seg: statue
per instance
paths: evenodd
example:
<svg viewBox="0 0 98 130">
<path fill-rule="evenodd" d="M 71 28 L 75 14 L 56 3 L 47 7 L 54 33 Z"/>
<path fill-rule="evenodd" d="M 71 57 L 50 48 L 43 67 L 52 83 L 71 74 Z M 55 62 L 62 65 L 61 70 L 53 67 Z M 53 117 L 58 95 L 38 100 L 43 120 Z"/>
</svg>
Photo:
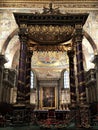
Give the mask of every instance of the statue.
<svg viewBox="0 0 98 130">
<path fill-rule="evenodd" d="M 53 9 L 52 4 L 51 2 L 49 5 L 49 8 L 43 7 L 43 14 L 60 14 L 60 12 L 59 8 L 57 8 Z"/>
</svg>

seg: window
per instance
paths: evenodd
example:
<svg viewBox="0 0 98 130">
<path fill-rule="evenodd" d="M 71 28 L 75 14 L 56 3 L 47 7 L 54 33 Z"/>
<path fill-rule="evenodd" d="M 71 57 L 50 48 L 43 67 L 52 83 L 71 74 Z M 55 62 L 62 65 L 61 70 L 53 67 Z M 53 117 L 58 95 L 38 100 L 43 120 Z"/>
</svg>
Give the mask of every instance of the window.
<svg viewBox="0 0 98 130">
<path fill-rule="evenodd" d="M 70 71 L 66 70 L 64 72 L 64 88 L 70 88 L 69 79 L 69 72 Z"/>
<path fill-rule="evenodd" d="M 34 74 L 31 70 L 31 83 L 30 88 L 32 89 L 34 86 Z"/>
</svg>

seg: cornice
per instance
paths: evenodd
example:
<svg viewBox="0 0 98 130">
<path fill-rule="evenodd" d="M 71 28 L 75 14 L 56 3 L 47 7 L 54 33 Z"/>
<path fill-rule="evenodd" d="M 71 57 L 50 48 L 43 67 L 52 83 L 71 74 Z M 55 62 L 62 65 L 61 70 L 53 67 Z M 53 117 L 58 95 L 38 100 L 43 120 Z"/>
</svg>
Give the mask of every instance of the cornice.
<svg viewBox="0 0 98 130">
<path fill-rule="evenodd" d="M 35 0 L 37 1 L 33 0 L 4 0 L 0 1 L 0 8 L 43 8 L 41 7 L 46 6 L 46 8 L 49 4 L 50 3 L 51 3 L 51 0 Z M 53 3 L 55 7 L 63 8 L 61 7 L 68 8 L 87 8 L 91 9 L 89 8 L 94 8 L 98 9 L 98 0 L 74 0 L 76 1 L 68 0 L 70 1 L 66 0 L 60 0 L 62 1 L 58 0 L 54 0 L 52 3 Z"/>
</svg>

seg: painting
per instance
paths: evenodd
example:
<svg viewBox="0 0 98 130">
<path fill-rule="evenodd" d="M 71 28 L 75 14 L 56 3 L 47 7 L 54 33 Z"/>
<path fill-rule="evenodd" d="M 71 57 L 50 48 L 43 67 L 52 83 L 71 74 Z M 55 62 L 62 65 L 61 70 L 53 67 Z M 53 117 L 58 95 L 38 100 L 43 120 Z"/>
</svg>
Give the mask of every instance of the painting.
<svg viewBox="0 0 98 130">
<path fill-rule="evenodd" d="M 42 107 L 54 108 L 55 106 L 55 87 L 43 87 L 42 90 Z"/>
</svg>

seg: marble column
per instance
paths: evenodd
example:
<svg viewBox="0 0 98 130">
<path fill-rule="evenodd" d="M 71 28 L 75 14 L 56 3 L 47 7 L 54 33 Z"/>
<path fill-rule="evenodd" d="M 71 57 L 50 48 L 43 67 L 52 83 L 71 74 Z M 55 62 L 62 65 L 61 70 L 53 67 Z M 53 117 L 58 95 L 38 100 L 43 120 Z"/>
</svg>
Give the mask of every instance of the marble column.
<svg viewBox="0 0 98 130">
<path fill-rule="evenodd" d="M 10 103 L 10 86 L 7 87 L 6 98 L 6 102 L 9 103 Z"/>
<path fill-rule="evenodd" d="M 0 54 L 0 102 L 2 102 L 3 98 L 3 77 L 4 65 L 7 61 L 8 60 L 6 60 L 4 55 Z"/>
<path fill-rule="evenodd" d="M 10 93 L 10 103 L 13 103 L 13 98 L 14 93 L 13 89 L 15 88 L 11 88 Z"/>
<path fill-rule="evenodd" d="M 2 102 L 6 102 L 6 96 L 7 90 L 6 92 L 7 89 L 5 85 L 3 85 L 4 89 L 3 87 L 2 96 Z"/>
<path fill-rule="evenodd" d="M 26 30 L 27 32 L 26 27 L 25 25 L 21 25 L 20 28 L 19 36 L 20 40 L 20 51 L 19 64 L 19 68 L 18 79 L 17 94 L 17 103 L 24 104 L 25 104 L 25 85 L 26 71 L 26 62 L 27 48 L 27 35 Z"/>
<path fill-rule="evenodd" d="M 75 27 L 75 48 L 76 54 L 77 70 L 77 74 L 78 86 L 79 98 L 79 102 L 78 106 L 79 104 L 79 109 L 78 114 L 79 114 L 77 122 L 81 124 L 77 124 L 80 125 L 78 126 L 84 128 L 88 128 L 90 127 L 89 122 L 89 106 L 87 105 L 86 98 L 86 87 L 85 80 L 84 71 L 83 60 L 83 56 L 82 41 L 83 37 L 82 30 L 82 25 L 80 24 L 76 24 Z"/>
<path fill-rule="evenodd" d="M 40 107 L 40 101 L 41 103 L 40 98 L 40 85 L 38 80 L 37 83 L 38 81 L 37 85 L 38 83 L 37 88 L 37 109 L 40 109 L 41 105 Z"/>
<path fill-rule="evenodd" d="M 95 69 L 96 81 L 96 86 L 95 84 L 96 88 L 95 87 L 96 90 L 96 94 L 95 92 L 96 96 L 96 107 L 95 105 L 96 109 L 96 114 L 98 117 L 98 54 L 95 54 L 93 62 L 95 65 Z"/>
<path fill-rule="evenodd" d="M 30 104 L 30 88 L 31 82 L 30 84 L 31 80 L 31 62 L 32 54 L 33 54 L 32 50 L 30 50 L 28 49 L 27 55 L 26 68 L 26 78 L 25 91 L 25 100 L 26 104 Z"/>
<path fill-rule="evenodd" d="M 78 84 L 79 98 L 79 103 L 81 104 L 85 104 L 86 102 L 86 93 L 85 89 L 86 91 L 85 82 L 84 73 L 83 60 L 83 56 L 82 41 L 83 36 L 82 33 L 82 25 L 77 25 L 75 26 L 76 32 L 75 40 L 76 48 L 76 53 L 77 67 L 77 74 Z"/>
<path fill-rule="evenodd" d="M 9 85 L 8 80 L 9 82 L 9 69 L 8 68 L 4 68 L 3 73 L 3 91 L 2 95 L 3 99 L 3 102 L 7 102 L 6 98 L 7 100 L 7 92 Z"/>
<path fill-rule="evenodd" d="M 60 88 L 60 80 L 61 79 L 57 80 L 58 84 L 58 104 L 57 109 L 60 109 L 60 95 L 61 97 Z"/>
<path fill-rule="evenodd" d="M 74 65 L 74 50 L 68 50 L 67 52 L 69 59 L 69 63 L 70 75 L 69 73 L 70 79 L 70 88 L 71 102 L 71 107 L 75 107 L 76 105 L 76 91 L 75 78 Z"/>
</svg>

